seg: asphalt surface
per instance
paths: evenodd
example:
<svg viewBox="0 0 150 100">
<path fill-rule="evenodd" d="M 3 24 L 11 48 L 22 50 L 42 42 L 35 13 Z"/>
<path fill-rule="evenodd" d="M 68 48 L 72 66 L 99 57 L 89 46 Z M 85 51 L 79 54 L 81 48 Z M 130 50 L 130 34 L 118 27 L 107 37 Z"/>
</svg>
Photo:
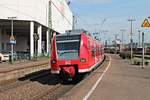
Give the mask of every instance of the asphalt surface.
<svg viewBox="0 0 150 100">
<path fill-rule="evenodd" d="M 88 100 L 150 100 L 150 65 L 146 66 L 143 70 L 140 66 L 133 65 L 129 60 L 125 60 L 121 59 L 118 55 L 107 55 L 111 57 L 111 63 L 109 68 L 96 88 L 89 97 Z"/>
</svg>

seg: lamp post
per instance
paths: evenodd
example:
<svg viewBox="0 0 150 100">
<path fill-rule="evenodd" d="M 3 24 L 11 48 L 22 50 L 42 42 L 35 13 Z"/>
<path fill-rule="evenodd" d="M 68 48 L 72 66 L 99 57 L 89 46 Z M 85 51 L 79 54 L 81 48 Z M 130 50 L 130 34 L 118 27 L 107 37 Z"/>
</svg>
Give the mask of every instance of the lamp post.
<svg viewBox="0 0 150 100">
<path fill-rule="evenodd" d="M 141 32 L 142 31 L 138 30 L 139 34 L 139 47 L 141 47 L 141 41 L 140 36 Z"/>
<path fill-rule="evenodd" d="M 102 33 L 102 30 L 103 26 L 107 19 L 105 17 L 100 24 L 99 32 L 99 36 L 100 38 L 100 33 Z M 101 38 L 100 39 L 101 41 Z"/>
<path fill-rule="evenodd" d="M 97 32 L 97 26 L 100 24 L 96 23 L 95 26 L 95 35 Z"/>
<path fill-rule="evenodd" d="M 132 28 L 133 21 L 135 21 L 135 19 L 129 19 L 127 20 L 131 22 L 130 34 L 131 36 L 130 42 L 131 54 L 130 53 L 131 59 L 132 62 L 133 54 L 133 39 L 132 34 L 133 36 L 132 30 L 133 26 Z"/>
<path fill-rule="evenodd" d="M 145 57 L 144 59 L 145 52 L 144 49 L 145 51 L 144 40 L 144 32 L 142 32 L 142 49 L 143 47 L 142 52 L 142 68 L 144 68 L 144 64 L 146 62 L 144 61 Z"/>
<path fill-rule="evenodd" d="M 8 17 L 9 20 L 11 20 L 11 37 L 14 37 L 13 30 L 13 25 L 14 21 L 13 23 L 14 19 L 18 18 L 16 17 Z M 13 57 L 13 52 L 14 46 L 13 48 L 13 43 L 11 43 L 11 62 L 12 64 L 14 60 Z"/>
<path fill-rule="evenodd" d="M 115 44 L 115 54 L 117 54 L 117 40 L 118 34 L 114 34 L 115 36 L 115 42 L 114 40 Z"/>
<path fill-rule="evenodd" d="M 122 32 L 122 50 L 124 45 L 124 40 L 123 35 L 125 31 L 125 29 L 121 29 L 120 31 Z"/>
</svg>

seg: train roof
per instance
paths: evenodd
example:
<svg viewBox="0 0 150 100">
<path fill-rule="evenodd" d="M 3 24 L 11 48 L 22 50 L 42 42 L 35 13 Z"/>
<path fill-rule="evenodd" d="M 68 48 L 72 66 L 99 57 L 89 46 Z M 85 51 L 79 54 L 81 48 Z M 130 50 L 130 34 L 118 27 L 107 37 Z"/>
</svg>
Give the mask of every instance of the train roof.
<svg viewBox="0 0 150 100">
<path fill-rule="evenodd" d="M 68 30 L 64 33 L 62 34 L 58 34 L 56 35 L 57 39 L 58 40 L 67 39 L 65 40 L 72 39 L 79 39 L 79 36 L 83 33 L 85 33 L 88 37 L 97 42 L 101 42 L 92 37 L 90 33 L 87 31 L 83 29 L 76 29 L 74 30 Z M 73 36 L 73 37 L 72 38 L 72 36 Z"/>
<path fill-rule="evenodd" d="M 81 35 L 81 33 L 84 33 L 88 35 L 90 34 L 85 30 L 83 29 L 77 29 L 75 30 L 67 30 L 65 33 L 56 35 L 59 36 L 66 36 L 77 35 Z"/>
</svg>

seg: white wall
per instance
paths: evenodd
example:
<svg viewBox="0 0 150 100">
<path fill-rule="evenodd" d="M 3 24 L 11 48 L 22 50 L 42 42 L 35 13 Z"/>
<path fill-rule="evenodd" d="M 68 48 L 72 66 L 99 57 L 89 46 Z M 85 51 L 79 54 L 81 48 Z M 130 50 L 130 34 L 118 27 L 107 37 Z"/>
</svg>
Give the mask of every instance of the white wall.
<svg viewBox="0 0 150 100">
<path fill-rule="evenodd" d="M 18 20 L 31 20 L 36 21 L 46 26 L 48 26 L 48 1 L 50 0 L 0 0 L 0 19 L 7 19 L 9 17 L 13 16 L 17 17 Z"/>
<path fill-rule="evenodd" d="M 52 29 L 60 33 L 64 33 L 66 29 L 67 30 L 71 30 L 72 29 L 73 21 L 73 15 L 70 9 L 66 3 L 65 0 L 51 0 L 52 4 L 51 2 L 52 9 L 51 7 L 52 19 Z"/>
<path fill-rule="evenodd" d="M 18 20 L 27 20 L 36 21 L 40 23 L 45 26 L 48 26 L 48 21 L 49 5 L 49 1 L 53 2 L 52 3 L 52 10 L 51 8 L 52 16 L 52 29 L 58 32 L 63 33 L 66 31 L 64 30 L 70 30 L 72 29 L 73 19 L 73 15 L 71 11 L 66 2 L 66 0 L 0 0 L 0 19 L 7 19 L 9 17 L 17 17 Z"/>
</svg>

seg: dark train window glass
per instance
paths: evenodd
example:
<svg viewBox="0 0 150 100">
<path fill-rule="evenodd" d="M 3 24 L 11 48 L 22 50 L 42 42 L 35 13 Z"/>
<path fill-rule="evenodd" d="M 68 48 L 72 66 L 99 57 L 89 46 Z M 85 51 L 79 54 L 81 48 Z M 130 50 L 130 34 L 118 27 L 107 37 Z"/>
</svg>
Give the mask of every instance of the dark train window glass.
<svg viewBox="0 0 150 100">
<path fill-rule="evenodd" d="M 78 59 L 79 57 L 79 49 L 80 45 L 79 41 L 71 42 L 61 41 L 63 42 L 57 42 L 57 54 L 59 59 L 67 59 L 65 60 Z"/>
<path fill-rule="evenodd" d="M 73 36 L 58 36 L 56 37 L 56 41 L 62 41 L 67 40 L 65 41 L 70 40 L 79 40 L 80 39 L 80 35 L 75 35 Z"/>
</svg>

